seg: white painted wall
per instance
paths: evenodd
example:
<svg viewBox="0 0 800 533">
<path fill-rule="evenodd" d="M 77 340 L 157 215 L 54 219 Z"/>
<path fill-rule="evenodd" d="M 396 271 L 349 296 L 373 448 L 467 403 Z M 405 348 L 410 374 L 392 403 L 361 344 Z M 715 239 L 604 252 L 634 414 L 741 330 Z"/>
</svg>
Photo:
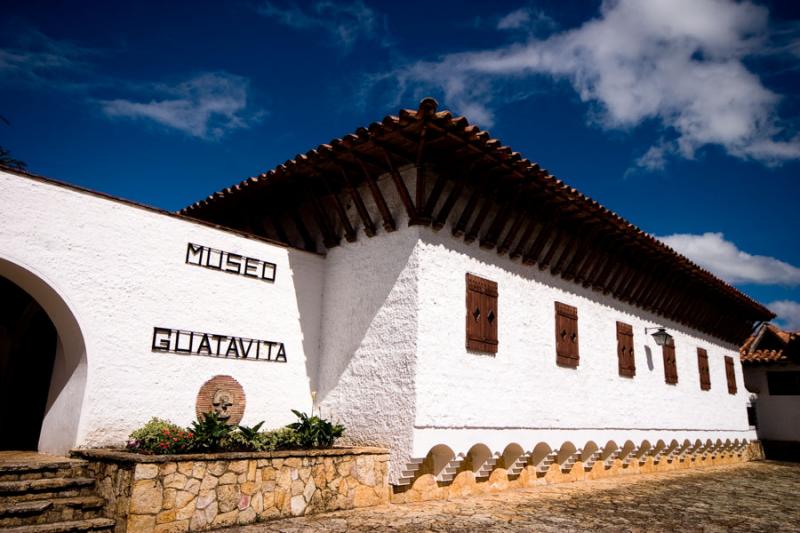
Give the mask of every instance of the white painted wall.
<svg viewBox="0 0 800 533">
<path fill-rule="evenodd" d="M 324 287 L 321 356 L 318 391 L 318 401 L 322 414 L 341 422 L 347 427 L 345 442 L 358 445 L 379 445 L 389 447 L 395 474 L 412 452 L 415 399 L 415 372 L 417 341 L 417 279 L 418 267 L 416 231 L 407 229 L 369 239 L 364 238 L 331 250 L 326 258 Z"/>
<path fill-rule="evenodd" d="M 759 439 L 800 442 L 800 395 L 770 395 L 767 379 L 767 372 L 800 371 L 800 365 L 792 364 L 785 365 L 762 365 L 745 367 L 744 372 L 745 380 L 749 389 L 757 392 L 756 406 L 758 427 L 757 431 Z"/>
<path fill-rule="evenodd" d="M 51 452 L 63 452 L 72 445 L 94 446 L 123 443 L 130 431 L 156 415 L 184 425 L 193 420 L 196 395 L 201 385 L 215 374 L 230 374 L 242 384 L 248 401 L 243 423 L 252 424 L 264 419 L 271 428 L 291 422 L 290 408 L 310 410 L 310 375 L 314 374 L 318 356 L 323 257 L 288 249 L 151 210 L 50 183 L 0 172 L 0 275 L 37 280 L 65 302 L 58 312 L 69 310 L 81 332 L 85 349 L 85 388 L 80 372 L 55 370 L 56 378 L 70 394 L 51 391 L 51 405 L 41 434 L 40 449 Z M 285 342 L 288 360 L 285 364 L 178 355 L 150 351 L 153 326 L 210 332 Z M 189 241 L 277 263 L 277 278 L 274 284 L 185 264 L 186 245 Z M 63 439 L 59 413 L 80 413 L 76 434 Z M 61 345 L 69 350 L 77 332 L 65 330 L 51 313 L 59 330 Z M 45 301 L 43 305 L 50 314 L 54 308 Z"/>
<path fill-rule="evenodd" d="M 633 440 L 638 444 L 643 440 L 750 439 L 755 437 L 747 424 L 745 392 L 736 347 L 579 286 L 485 249 L 453 239 L 446 228 L 437 233 L 428 228 L 419 228 L 419 305 L 414 456 L 423 457 L 436 444 L 448 444 L 456 454 L 467 452 L 472 445 L 482 442 L 497 452 L 513 441 L 530 451 L 541 440 L 555 448 L 568 440 L 580 448 L 588 439 L 596 442 Z M 499 349 L 496 355 L 468 352 L 465 347 L 465 275 L 469 272 L 498 282 L 498 321 Z M 555 300 L 577 307 L 580 345 L 580 364 L 577 370 L 556 366 L 554 310 Z M 675 385 L 665 384 L 661 350 L 643 328 L 663 324 L 675 338 L 679 382 Z M 630 378 L 619 377 L 616 347 L 616 320 L 633 325 L 637 376 Z M 697 346 L 708 350 L 712 390 L 700 390 L 696 352 Z M 725 355 L 735 356 L 738 394 L 728 394 L 724 362 Z"/>
<path fill-rule="evenodd" d="M 529 451 L 540 441 L 554 448 L 569 440 L 579 447 L 588 440 L 625 442 L 756 438 L 746 420 L 746 394 L 737 360 L 738 395 L 728 395 L 723 356 L 737 354 L 735 347 L 524 265 L 452 238 L 449 228 L 410 227 L 392 182 L 385 176 L 379 180 L 399 230 L 388 234 L 376 218 L 379 235 L 336 247 L 323 258 L 38 180 L 0 173 L 0 276 L 17 269 L 64 300 L 57 308 L 80 328 L 86 363 L 58 375 L 72 388 L 47 417 L 41 448 L 58 452 L 71 445 L 120 444 L 133 428 L 155 415 L 186 425 L 194 418 L 195 395 L 204 381 L 217 374 L 229 374 L 241 382 L 247 395 L 246 425 L 265 419 L 272 428 L 291 421 L 290 408 L 310 409 L 310 391 L 317 391 L 317 406 L 324 415 L 347 425 L 346 442 L 390 446 L 392 455 L 391 479 L 395 481 L 407 458 L 425 456 L 434 445 L 446 444 L 458 454 L 481 442 L 498 452 L 514 441 Z M 288 364 L 236 361 L 150 352 L 153 325 L 286 342 Z M 499 283 L 499 352 L 493 356 L 467 352 L 465 345 L 465 275 L 468 271 Z M 184 264 L 188 241 L 277 263 L 277 281 L 273 284 Z M 555 365 L 554 300 L 578 307 L 581 361 L 577 370 Z M 675 336 L 679 381 L 675 387 L 664 383 L 661 351 L 643 328 L 663 324 Z M 618 377 L 615 320 L 633 325 L 638 375 L 633 379 Z M 72 442 L 48 440 L 57 433 L 55 413 L 81 413 Z M 697 346 L 708 350 L 712 385 L 709 392 L 700 391 L 696 355 Z M 413 191 L 413 172 L 404 169 L 409 189 Z M 353 207 L 348 207 L 355 226 L 359 226 Z"/>
</svg>

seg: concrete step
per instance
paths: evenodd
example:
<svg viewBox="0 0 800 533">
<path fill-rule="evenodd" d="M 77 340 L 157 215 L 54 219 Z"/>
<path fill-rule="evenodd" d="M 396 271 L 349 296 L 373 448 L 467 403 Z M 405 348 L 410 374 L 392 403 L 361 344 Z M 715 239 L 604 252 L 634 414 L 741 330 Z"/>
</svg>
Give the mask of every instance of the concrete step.
<svg viewBox="0 0 800 533">
<path fill-rule="evenodd" d="M 115 524 L 114 519 L 102 518 L 93 518 L 85 520 L 74 520 L 45 524 L 25 525 L 9 528 L 2 529 L 2 533 L 64 533 L 88 531 L 112 531 Z"/>
<path fill-rule="evenodd" d="M 413 476 L 401 476 L 398 480 L 397 484 L 395 485 L 400 486 L 405 486 L 409 485 L 413 482 L 414 478 Z"/>
</svg>

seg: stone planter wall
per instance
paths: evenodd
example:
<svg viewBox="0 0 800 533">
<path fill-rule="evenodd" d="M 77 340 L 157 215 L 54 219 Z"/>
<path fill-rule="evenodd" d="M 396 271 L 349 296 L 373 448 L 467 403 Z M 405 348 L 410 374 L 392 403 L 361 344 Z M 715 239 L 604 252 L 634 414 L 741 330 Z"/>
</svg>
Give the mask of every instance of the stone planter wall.
<svg viewBox="0 0 800 533">
<path fill-rule="evenodd" d="M 383 504 L 389 502 L 390 493 L 387 475 L 389 457 L 387 450 L 376 448 L 345 448 L 341 449 L 251 453 L 198 454 L 173 456 L 150 456 L 111 450 L 77 450 L 72 454 L 90 461 L 89 469 L 96 476 L 99 495 L 106 499 L 105 515 L 117 520 L 116 532 L 121 533 L 200 531 L 224 526 L 248 524 L 269 519 Z"/>
</svg>

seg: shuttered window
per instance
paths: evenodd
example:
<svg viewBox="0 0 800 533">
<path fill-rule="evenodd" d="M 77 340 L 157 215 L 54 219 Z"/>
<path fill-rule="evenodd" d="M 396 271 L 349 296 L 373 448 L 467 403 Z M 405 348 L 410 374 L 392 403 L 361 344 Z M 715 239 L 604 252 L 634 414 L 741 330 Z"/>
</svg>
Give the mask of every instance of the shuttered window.
<svg viewBox="0 0 800 533">
<path fill-rule="evenodd" d="M 575 368 L 579 365 L 579 352 L 578 321 L 577 308 L 556 301 L 555 307 L 556 342 L 557 365 Z"/>
<path fill-rule="evenodd" d="M 665 343 L 662 347 L 663 362 L 664 364 L 665 382 L 668 384 L 678 384 L 678 377 L 674 344 L 669 343 Z"/>
<path fill-rule="evenodd" d="M 467 309 L 466 324 L 466 346 L 468 350 L 490 353 L 496 353 L 498 346 L 497 324 L 498 320 L 498 296 L 497 283 L 467 273 L 466 278 L 467 289 L 466 300 Z"/>
<path fill-rule="evenodd" d="M 698 348 L 697 351 L 699 375 L 700 379 L 700 386 L 701 390 L 710 390 L 711 386 L 707 351 L 702 348 Z"/>
<path fill-rule="evenodd" d="M 635 361 L 634 354 L 633 331 L 632 326 L 621 322 L 617 322 L 617 347 L 619 374 L 620 376 L 631 377 L 635 377 Z"/>
<path fill-rule="evenodd" d="M 729 394 L 737 394 L 737 388 L 735 375 L 734 362 L 733 358 L 730 356 L 725 356 L 725 365 L 727 381 L 728 389 Z"/>
</svg>

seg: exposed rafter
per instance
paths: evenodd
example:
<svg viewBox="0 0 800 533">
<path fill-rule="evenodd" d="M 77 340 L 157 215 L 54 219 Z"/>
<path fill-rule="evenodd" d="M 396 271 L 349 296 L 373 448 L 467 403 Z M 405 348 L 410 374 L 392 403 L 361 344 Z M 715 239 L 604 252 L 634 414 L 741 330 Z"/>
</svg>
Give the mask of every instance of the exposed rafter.
<svg viewBox="0 0 800 533">
<path fill-rule="evenodd" d="M 359 225 L 369 237 L 376 235 L 376 219 L 387 232 L 398 227 L 388 202 L 398 196 L 409 224 L 430 225 L 435 231 L 449 225 L 454 237 L 479 244 L 528 265 L 535 264 L 553 274 L 721 338 L 739 342 L 738 336 L 748 333 L 754 321 L 771 319 L 770 311 L 569 186 L 460 117 L 438 110 L 435 100 L 424 99 L 417 110 L 405 110 L 285 162 L 269 172 L 241 182 L 181 211 L 186 215 L 239 229 L 263 234 L 289 245 L 315 252 L 320 241 L 327 248 L 338 245 L 342 236 L 350 242 L 356 239 Z"/>
</svg>

